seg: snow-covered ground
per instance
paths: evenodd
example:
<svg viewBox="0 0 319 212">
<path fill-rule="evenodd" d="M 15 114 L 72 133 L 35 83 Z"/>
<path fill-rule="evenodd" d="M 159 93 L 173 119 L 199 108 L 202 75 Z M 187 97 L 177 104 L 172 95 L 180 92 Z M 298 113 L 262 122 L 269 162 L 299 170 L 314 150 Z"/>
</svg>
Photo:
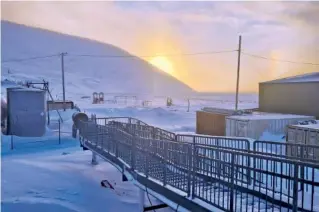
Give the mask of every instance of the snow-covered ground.
<svg viewBox="0 0 319 212">
<path fill-rule="evenodd" d="M 100 158 L 98 166 L 91 166 L 91 152 L 83 152 L 77 140 L 71 138 L 72 120 L 73 109 L 65 112 L 60 111 L 63 118 L 61 126 L 61 140 L 59 141 L 57 133 L 58 127 L 58 114 L 54 111 L 50 112 L 51 122 L 44 137 L 38 138 L 23 138 L 7 136 L 1 136 L 2 175 L 1 184 L 1 210 L 7 212 L 18 211 L 30 211 L 34 212 L 43 211 L 79 212 L 94 211 L 137 211 L 139 199 L 138 194 L 138 188 L 130 182 L 121 182 L 121 173 L 113 166 Z M 108 117 L 127 116 L 137 118 L 147 123 L 173 132 L 184 133 L 195 133 L 196 117 L 195 111 L 204 107 L 235 108 L 234 94 L 195 94 L 181 95 L 173 94 L 174 88 L 186 91 L 190 90 L 187 86 L 161 73 L 152 74 L 149 70 L 153 69 L 140 61 L 127 64 L 115 64 L 114 60 L 78 60 L 69 57 L 66 61 L 66 84 L 67 98 L 79 106 L 81 110 L 89 114 L 95 114 L 99 117 Z M 31 29 L 6 23 L 3 32 L 2 40 L 5 45 L 2 54 L 2 59 L 9 59 L 29 57 L 41 53 L 48 54 L 42 50 L 51 48 L 49 54 L 54 54 L 69 48 L 74 52 L 88 50 L 97 54 L 119 53 L 128 54 L 112 46 L 101 46 L 95 42 L 67 37 L 40 30 Z M 8 72 L 2 72 L 1 95 L 6 96 L 5 88 L 18 86 L 14 81 L 25 80 L 39 81 L 43 79 L 50 81 L 50 89 L 55 97 L 61 97 L 61 85 L 60 66 L 60 59 L 50 58 L 49 60 L 7 64 L 1 67 Z M 258 107 L 258 99 L 256 94 L 241 94 L 239 98 L 239 108 L 244 109 Z M 85 96 L 92 97 L 93 91 L 105 93 L 106 104 L 92 104 L 92 99 Z M 115 190 L 100 187 L 100 181 L 106 179 L 113 185 Z M 172 94 L 173 107 L 166 107 L 167 94 Z M 129 96 L 126 101 L 111 102 L 119 95 Z M 156 96 L 154 90 L 161 91 L 166 89 L 166 95 Z M 278 140 L 282 136 L 265 135 L 263 139 L 272 138 Z M 142 106 L 142 101 L 150 101 L 150 106 Z M 129 73 L 127 71 L 136 63 L 139 65 Z M 22 48 L 10 48 L 18 42 Z M 129 91 L 133 92 L 140 91 L 144 94 L 128 94 Z M 38 35 L 43 45 L 31 45 L 39 42 Z M 159 201 L 150 196 L 152 203 Z M 54 40 L 56 45 L 52 45 L 49 39 Z M 111 92 L 115 91 L 120 93 L 107 94 L 107 91 Z M 145 205 L 149 204 L 148 198 L 145 198 Z M 163 209 L 155 211 L 169 211 L 172 209 Z M 152 80 L 143 85 L 150 77 Z M 30 36 L 22 36 L 25 32 Z M 120 83 L 114 79 L 123 80 Z M 152 89 L 156 83 L 157 89 Z M 152 94 L 146 94 L 150 89 Z M 188 98 L 190 104 L 188 109 Z M 97 80 L 94 74 L 98 76 Z"/>
<path fill-rule="evenodd" d="M 99 160 L 99 164 L 95 166 L 91 165 L 91 155 L 90 151 L 84 152 L 78 147 L 62 148 L 55 150 L 49 150 L 31 154 L 13 155 L 2 157 L 2 189 L 1 193 L 2 209 L 3 212 L 20 211 L 40 212 L 47 211 L 80 212 L 103 211 L 138 211 L 139 204 L 138 193 L 138 188 L 129 182 L 122 182 L 121 174 L 116 168 L 106 161 Z M 114 190 L 100 186 L 101 180 L 107 180 L 113 185 Z M 159 202 L 151 196 L 150 196 L 152 203 Z M 146 197 L 145 205 L 149 205 L 148 198 Z M 159 211 L 169 211 L 169 209 L 163 209 Z"/>
<path fill-rule="evenodd" d="M 78 141 L 71 138 L 72 116 L 74 110 L 67 110 L 66 112 L 60 111 L 64 121 L 61 125 L 62 136 L 60 143 L 57 137 L 58 123 L 58 114 L 54 111 L 50 112 L 51 124 L 48 128 L 45 136 L 41 138 L 23 138 L 13 137 L 14 147 L 11 151 L 11 136 L 2 136 L 2 206 L 3 211 L 11 212 L 16 211 L 42 211 L 48 207 L 52 211 L 113 211 L 117 210 L 124 211 L 138 211 L 138 188 L 129 182 L 121 182 L 121 173 L 114 167 L 106 161 L 100 160 L 99 165 L 95 166 L 90 165 L 91 154 L 80 149 Z M 187 112 L 187 103 L 183 105 L 183 99 L 174 101 L 181 104 L 170 107 L 165 106 L 166 98 L 155 98 L 155 102 L 151 107 L 143 107 L 136 104 L 92 104 L 90 99 L 82 99 L 75 101 L 82 111 L 95 114 L 99 117 L 113 116 L 131 116 L 165 129 L 176 132 L 182 132 L 195 133 L 195 110 L 201 108 L 203 103 L 195 105 Z M 114 187 L 115 191 L 101 187 L 99 181 L 107 179 Z M 151 197 L 152 204 L 159 201 Z M 149 205 L 148 198 L 145 198 L 145 205 Z M 171 211 L 167 208 L 155 211 Z M 8 83 L 1 88 L 8 87 Z"/>
</svg>

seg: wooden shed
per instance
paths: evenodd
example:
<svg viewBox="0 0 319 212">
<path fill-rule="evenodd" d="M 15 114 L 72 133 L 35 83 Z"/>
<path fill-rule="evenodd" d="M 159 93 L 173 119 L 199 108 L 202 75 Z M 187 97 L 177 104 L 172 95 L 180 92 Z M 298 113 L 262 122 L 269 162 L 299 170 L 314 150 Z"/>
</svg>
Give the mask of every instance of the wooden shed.
<svg viewBox="0 0 319 212">
<path fill-rule="evenodd" d="M 197 134 L 201 134 L 219 136 L 225 136 L 226 122 L 226 117 L 235 114 L 235 110 L 231 110 L 215 108 L 204 108 L 201 110 L 196 112 L 196 132 Z"/>
</svg>

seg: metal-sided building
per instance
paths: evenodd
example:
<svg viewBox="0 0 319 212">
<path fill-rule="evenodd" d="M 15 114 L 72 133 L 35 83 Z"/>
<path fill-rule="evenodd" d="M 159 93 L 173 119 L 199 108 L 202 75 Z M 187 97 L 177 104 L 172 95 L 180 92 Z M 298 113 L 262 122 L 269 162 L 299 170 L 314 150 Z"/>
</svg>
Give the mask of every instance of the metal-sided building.
<svg viewBox="0 0 319 212">
<path fill-rule="evenodd" d="M 46 91 L 38 89 L 28 88 L 7 88 L 7 105 L 8 109 L 7 124 L 7 134 L 25 137 L 38 137 L 43 136 L 46 130 Z"/>
<path fill-rule="evenodd" d="M 270 81 L 259 83 L 259 110 L 263 112 L 280 113 L 293 114 L 314 116 L 319 119 L 319 72 L 306 74 Z"/>
</svg>

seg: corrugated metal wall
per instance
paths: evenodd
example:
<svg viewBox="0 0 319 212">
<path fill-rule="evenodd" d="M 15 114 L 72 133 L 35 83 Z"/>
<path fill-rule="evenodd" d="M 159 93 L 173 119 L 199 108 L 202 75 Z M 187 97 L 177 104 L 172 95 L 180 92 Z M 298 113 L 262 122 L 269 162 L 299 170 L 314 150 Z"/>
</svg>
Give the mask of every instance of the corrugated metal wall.
<svg viewBox="0 0 319 212">
<path fill-rule="evenodd" d="M 319 109 L 318 105 L 319 101 L 319 82 L 303 82 L 299 83 L 259 83 L 259 110 L 264 112 L 285 113 L 303 115 L 310 115 L 319 118 Z"/>
<path fill-rule="evenodd" d="M 42 90 L 14 88 L 7 88 L 8 110 L 8 134 L 25 137 L 39 137 L 44 135 L 46 128 L 46 102 L 45 100 L 46 92 Z"/>
</svg>

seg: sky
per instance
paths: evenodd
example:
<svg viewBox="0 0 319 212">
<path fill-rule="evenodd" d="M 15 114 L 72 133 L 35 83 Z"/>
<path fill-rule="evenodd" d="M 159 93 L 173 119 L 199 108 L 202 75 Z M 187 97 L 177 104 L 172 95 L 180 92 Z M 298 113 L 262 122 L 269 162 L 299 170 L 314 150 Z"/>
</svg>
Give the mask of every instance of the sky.
<svg viewBox="0 0 319 212">
<path fill-rule="evenodd" d="M 248 56 L 247 54 L 259 55 L 264 57 L 281 59 L 299 62 L 319 63 L 319 2 L 252 2 L 218 2 L 208 1 L 182 2 L 156 1 L 152 2 L 112 1 L 79 1 L 75 2 L 51 1 L 13 2 L 1 1 L 1 18 L 5 20 L 87 38 L 115 45 L 126 50 L 135 55 L 168 55 L 165 59 L 169 61 L 172 75 L 198 91 L 230 92 L 235 91 L 237 68 L 237 51 L 217 54 L 186 56 L 169 56 L 173 54 L 238 50 L 238 37 L 242 34 L 242 52 L 240 70 L 240 92 L 253 92 L 258 91 L 258 82 L 299 74 L 319 71 L 319 66 L 284 63 Z"/>
</svg>

